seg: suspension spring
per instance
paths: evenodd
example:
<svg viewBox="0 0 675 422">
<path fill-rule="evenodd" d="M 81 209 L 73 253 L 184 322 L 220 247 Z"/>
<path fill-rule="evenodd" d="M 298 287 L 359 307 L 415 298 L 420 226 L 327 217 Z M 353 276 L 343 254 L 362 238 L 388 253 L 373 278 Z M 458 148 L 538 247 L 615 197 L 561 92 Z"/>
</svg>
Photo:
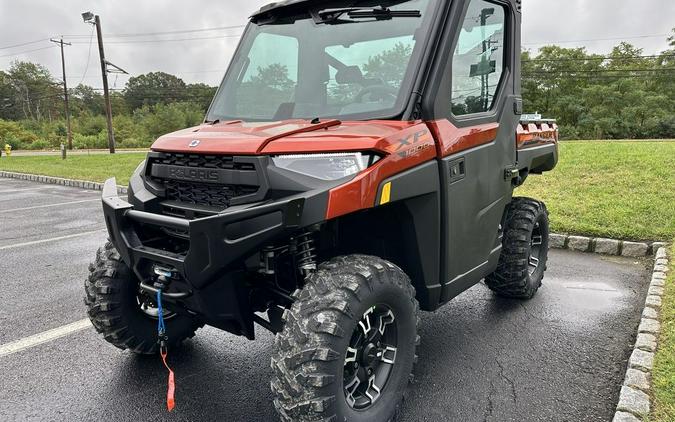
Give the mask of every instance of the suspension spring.
<svg viewBox="0 0 675 422">
<path fill-rule="evenodd" d="M 295 239 L 296 245 L 296 262 L 301 273 L 306 276 L 317 269 L 316 258 L 316 249 L 312 233 L 308 232 L 304 232 Z"/>
</svg>

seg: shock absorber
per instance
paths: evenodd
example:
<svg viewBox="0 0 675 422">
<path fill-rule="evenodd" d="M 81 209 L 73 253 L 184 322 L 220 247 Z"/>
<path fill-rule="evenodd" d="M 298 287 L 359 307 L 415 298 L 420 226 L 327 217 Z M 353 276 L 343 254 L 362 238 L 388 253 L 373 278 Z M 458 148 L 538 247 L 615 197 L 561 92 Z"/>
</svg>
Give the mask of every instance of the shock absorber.
<svg viewBox="0 0 675 422">
<path fill-rule="evenodd" d="M 316 249 L 313 236 L 311 232 L 307 231 L 302 233 L 294 239 L 295 247 L 295 256 L 299 271 L 306 277 L 317 269 L 316 258 Z"/>
</svg>

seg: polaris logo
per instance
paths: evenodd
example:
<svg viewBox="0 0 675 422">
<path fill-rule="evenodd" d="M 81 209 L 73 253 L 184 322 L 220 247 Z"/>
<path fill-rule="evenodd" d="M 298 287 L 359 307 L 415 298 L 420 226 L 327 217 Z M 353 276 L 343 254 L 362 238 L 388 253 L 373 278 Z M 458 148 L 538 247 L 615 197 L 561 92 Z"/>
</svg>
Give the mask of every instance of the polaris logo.
<svg viewBox="0 0 675 422">
<path fill-rule="evenodd" d="M 200 181 L 219 181 L 219 174 L 218 170 L 213 170 L 193 168 L 169 167 L 168 170 L 168 177 L 171 179 L 183 180 Z"/>
<path fill-rule="evenodd" d="M 196 147 L 200 144 L 200 140 L 196 140 L 196 139 L 190 142 L 188 146 L 191 147 Z"/>
</svg>

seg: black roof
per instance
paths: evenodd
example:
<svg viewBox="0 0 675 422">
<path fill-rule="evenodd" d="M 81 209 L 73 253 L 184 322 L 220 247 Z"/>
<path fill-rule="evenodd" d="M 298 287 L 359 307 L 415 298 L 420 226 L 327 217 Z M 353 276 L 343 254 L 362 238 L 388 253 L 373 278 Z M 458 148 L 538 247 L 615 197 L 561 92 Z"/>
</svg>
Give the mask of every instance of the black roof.
<svg viewBox="0 0 675 422">
<path fill-rule="evenodd" d="M 270 12 L 285 14 L 286 13 L 301 12 L 306 11 L 310 4 L 318 5 L 328 3 L 335 7 L 349 7 L 356 3 L 357 3 L 361 6 L 375 6 L 386 2 L 394 4 L 399 3 L 403 3 L 408 0 L 282 0 L 265 5 L 251 15 L 251 19 L 255 21 L 264 16 Z"/>
<path fill-rule="evenodd" d="M 251 15 L 251 18 L 254 19 L 269 12 L 273 10 L 287 9 L 289 10 L 295 8 L 305 8 L 309 3 L 316 2 L 315 0 L 283 0 L 265 5 Z"/>
</svg>

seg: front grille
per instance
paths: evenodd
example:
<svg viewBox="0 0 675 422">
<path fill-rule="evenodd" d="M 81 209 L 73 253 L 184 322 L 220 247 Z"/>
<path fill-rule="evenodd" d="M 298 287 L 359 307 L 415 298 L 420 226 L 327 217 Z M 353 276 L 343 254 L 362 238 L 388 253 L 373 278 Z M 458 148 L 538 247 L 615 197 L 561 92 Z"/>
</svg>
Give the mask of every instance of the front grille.
<svg viewBox="0 0 675 422">
<path fill-rule="evenodd" d="M 238 204 L 260 200 L 265 195 L 266 189 L 256 170 L 256 166 L 261 166 L 259 157 L 243 157 L 211 155 L 170 153 L 150 153 L 149 157 L 147 174 L 150 182 L 164 189 L 164 199 L 187 207 L 194 205 L 199 207 L 207 207 L 216 211 L 221 211 L 231 206 L 235 199 Z M 247 183 L 230 183 L 234 181 Z"/>
<path fill-rule="evenodd" d="M 161 153 L 152 162 L 159 164 L 173 165 L 198 168 L 226 169 L 245 170 L 255 170 L 254 164 L 246 162 L 246 163 L 236 162 L 233 156 L 208 155 L 192 154 L 165 153 Z"/>
<path fill-rule="evenodd" d="M 237 197 L 256 193 L 259 187 L 255 186 L 231 185 L 222 185 L 202 183 L 197 183 L 170 181 L 165 181 L 166 199 L 192 204 L 208 206 L 223 209 L 229 207 L 231 199 Z"/>
</svg>

